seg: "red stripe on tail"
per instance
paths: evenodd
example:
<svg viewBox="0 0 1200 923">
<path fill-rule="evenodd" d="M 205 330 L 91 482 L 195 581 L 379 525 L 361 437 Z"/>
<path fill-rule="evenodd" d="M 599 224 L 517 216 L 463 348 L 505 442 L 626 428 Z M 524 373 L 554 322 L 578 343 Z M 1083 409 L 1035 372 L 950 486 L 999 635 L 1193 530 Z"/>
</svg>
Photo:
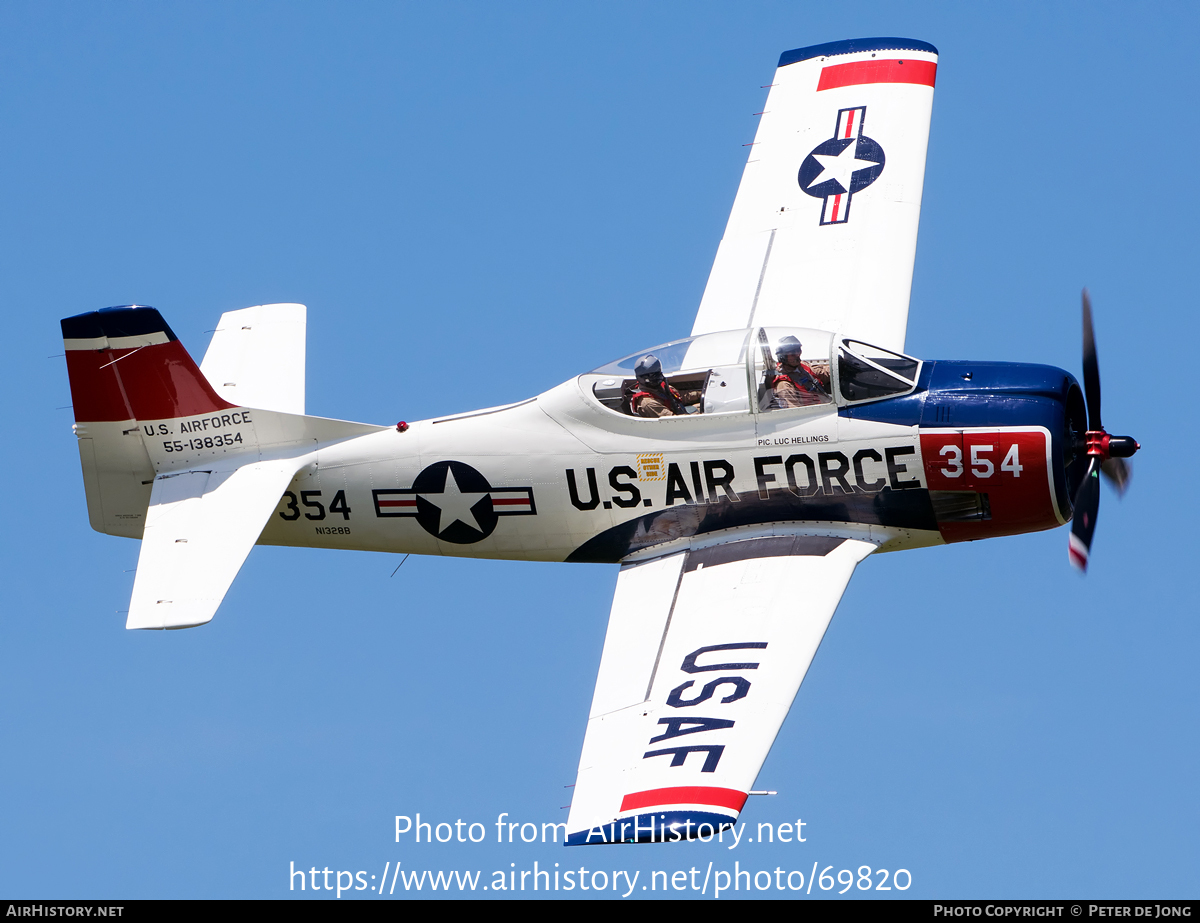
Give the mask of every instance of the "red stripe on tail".
<svg viewBox="0 0 1200 923">
<path fill-rule="evenodd" d="M 180 342 L 174 341 L 131 349 L 111 350 L 71 349 L 66 354 L 75 418 L 79 422 L 121 421 L 130 419 L 153 420 L 199 415 L 234 407 L 218 396 Z"/>
</svg>

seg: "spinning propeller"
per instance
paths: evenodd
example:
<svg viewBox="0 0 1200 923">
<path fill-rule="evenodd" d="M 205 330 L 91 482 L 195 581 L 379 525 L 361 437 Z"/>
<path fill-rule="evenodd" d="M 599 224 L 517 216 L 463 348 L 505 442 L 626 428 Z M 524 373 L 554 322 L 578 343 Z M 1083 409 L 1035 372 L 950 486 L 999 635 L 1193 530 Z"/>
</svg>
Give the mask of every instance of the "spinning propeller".
<svg viewBox="0 0 1200 923">
<path fill-rule="evenodd" d="M 1082 571 L 1086 570 L 1098 512 L 1100 475 L 1107 477 L 1120 496 L 1124 493 L 1131 475 L 1130 464 L 1124 460 L 1133 455 L 1141 446 L 1131 437 L 1110 435 L 1104 430 L 1101 420 L 1101 387 L 1089 295 L 1085 288 L 1082 295 L 1083 333 L 1083 372 L 1088 424 L 1088 430 L 1077 449 L 1086 449 L 1089 461 L 1086 473 L 1074 499 L 1074 514 L 1069 541 L 1069 555 L 1072 565 Z"/>
</svg>

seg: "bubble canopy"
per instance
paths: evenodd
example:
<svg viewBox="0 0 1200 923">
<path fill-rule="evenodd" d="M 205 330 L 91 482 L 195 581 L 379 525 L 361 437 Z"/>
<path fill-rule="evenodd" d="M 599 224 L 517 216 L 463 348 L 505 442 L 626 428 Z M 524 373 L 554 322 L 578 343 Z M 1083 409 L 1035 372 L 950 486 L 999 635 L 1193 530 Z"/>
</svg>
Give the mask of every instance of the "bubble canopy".
<svg viewBox="0 0 1200 923">
<path fill-rule="evenodd" d="M 581 376 L 581 383 L 595 401 L 614 412 L 637 417 L 656 417 L 787 411 L 823 413 L 836 405 L 886 399 L 915 390 L 922 363 L 916 359 L 846 337 L 835 343 L 833 333 L 808 328 L 752 327 L 685 338 L 639 350 Z M 665 380 L 638 382 L 635 366 L 645 356 L 657 357 Z"/>
<path fill-rule="evenodd" d="M 660 362 L 665 376 L 688 371 L 706 370 L 715 366 L 733 366 L 744 361 L 745 351 L 752 329 L 743 329 L 713 333 L 678 340 L 638 351 L 594 370 L 591 374 L 632 377 L 637 360 L 648 354 L 656 356 Z"/>
</svg>

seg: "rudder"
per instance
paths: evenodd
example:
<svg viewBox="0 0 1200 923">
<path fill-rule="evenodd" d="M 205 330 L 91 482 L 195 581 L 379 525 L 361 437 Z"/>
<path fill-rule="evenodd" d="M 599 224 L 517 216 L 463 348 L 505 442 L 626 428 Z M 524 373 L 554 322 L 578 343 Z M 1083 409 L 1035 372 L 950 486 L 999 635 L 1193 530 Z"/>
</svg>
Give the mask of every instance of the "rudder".
<svg viewBox="0 0 1200 923">
<path fill-rule="evenodd" d="M 207 413 L 234 407 L 219 397 L 156 308 L 132 305 L 107 308 L 61 320 L 76 422 L 88 423 L 172 418 Z"/>
<path fill-rule="evenodd" d="M 61 321 L 90 525 L 99 532 L 141 539 L 155 471 L 138 429 L 137 420 L 175 416 L 179 413 L 203 413 L 231 406 L 218 397 L 159 312 L 152 307 L 132 305 L 107 308 L 70 317 Z"/>
</svg>

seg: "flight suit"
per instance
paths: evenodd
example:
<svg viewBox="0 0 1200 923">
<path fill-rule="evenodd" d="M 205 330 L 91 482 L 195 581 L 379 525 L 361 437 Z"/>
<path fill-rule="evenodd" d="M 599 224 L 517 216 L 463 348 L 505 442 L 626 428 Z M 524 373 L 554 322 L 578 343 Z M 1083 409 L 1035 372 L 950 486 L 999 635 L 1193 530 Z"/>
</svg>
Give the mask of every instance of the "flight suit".
<svg viewBox="0 0 1200 923">
<path fill-rule="evenodd" d="M 639 390 L 632 395 L 630 402 L 634 415 L 643 417 L 652 418 L 675 415 L 666 402 L 660 400 L 651 392 Z M 700 403 L 702 395 L 700 391 L 692 391 L 680 392 L 668 385 L 672 394 L 681 404 L 686 406 Z"/>
<path fill-rule="evenodd" d="M 807 406 L 829 401 L 827 393 L 829 383 L 827 377 L 816 372 L 806 363 L 802 362 L 799 368 L 787 367 L 782 362 L 777 365 L 778 373 L 772 384 L 775 398 L 774 406 L 778 409 Z"/>
</svg>

